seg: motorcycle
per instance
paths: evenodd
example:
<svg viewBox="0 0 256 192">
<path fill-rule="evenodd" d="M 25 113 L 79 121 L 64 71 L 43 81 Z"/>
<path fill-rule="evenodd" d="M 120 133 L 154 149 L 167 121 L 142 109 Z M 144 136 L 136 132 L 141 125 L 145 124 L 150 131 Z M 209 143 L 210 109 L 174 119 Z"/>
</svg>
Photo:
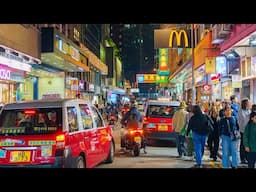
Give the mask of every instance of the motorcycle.
<svg viewBox="0 0 256 192">
<path fill-rule="evenodd" d="M 117 117 L 113 114 L 111 114 L 109 117 L 108 121 L 108 125 L 114 126 L 113 127 L 113 129 L 116 123 L 117 119 Z"/>
<path fill-rule="evenodd" d="M 125 146 L 126 150 L 132 150 L 135 157 L 140 155 L 140 149 L 144 148 L 144 153 L 145 151 L 145 139 L 143 135 L 143 130 L 138 128 L 134 128 L 136 129 L 128 129 L 125 138 Z"/>
</svg>

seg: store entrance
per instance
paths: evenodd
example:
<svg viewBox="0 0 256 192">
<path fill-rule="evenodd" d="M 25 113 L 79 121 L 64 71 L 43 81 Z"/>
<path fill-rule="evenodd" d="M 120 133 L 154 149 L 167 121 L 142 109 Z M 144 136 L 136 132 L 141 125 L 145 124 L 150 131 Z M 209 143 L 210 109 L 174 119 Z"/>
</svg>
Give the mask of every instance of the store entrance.
<svg viewBox="0 0 256 192">
<path fill-rule="evenodd" d="M 4 104 L 16 101 L 16 87 L 17 89 L 16 83 L 12 83 L 5 81 L 0 81 L 0 103 L 3 104 Z"/>
</svg>

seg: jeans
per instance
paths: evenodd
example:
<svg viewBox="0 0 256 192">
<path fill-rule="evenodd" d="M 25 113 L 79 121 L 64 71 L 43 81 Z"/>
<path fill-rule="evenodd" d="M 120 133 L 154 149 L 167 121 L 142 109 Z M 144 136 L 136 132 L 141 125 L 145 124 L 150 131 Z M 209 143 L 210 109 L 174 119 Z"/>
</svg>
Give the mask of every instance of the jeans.
<svg viewBox="0 0 256 192">
<path fill-rule="evenodd" d="M 232 167 L 237 167 L 238 165 L 238 152 L 236 146 L 238 141 L 232 141 L 230 137 L 225 135 L 222 135 L 222 164 L 223 168 L 230 168 L 231 166 L 229 158 L 230 154 L 232 158 Z"/>
<path fill-rule="evenodd" d="M 213 133 L 210 133 L 208 137 L 208 140 L 207 141 L 210 153 L 210 158 L 217 159 L 217 154 L 219 147 L 219 136 Z"/>
<path fill-rule="evenodd" d="M 177 132 L 176 133 L 176 143 L 177 147 L 178 155 L 181 156 L 184 154 L 184 145 L 185 137 L 181 135 Z"/>
<path fill-rule="evenodd" d="M 240 132 L 241 136 L 240 147 L 240 158 L 241 162 L 246 162 L 244 161 L 248 160 L 247 153 L 245 150 L 245 148 L 243 144 L 243 134 L 244 133 Z"/>
<path fill-rule="evenodd" d="M 256 156 L 256 152 L 249 152 L 248 154 L 247 152 L 248 162 L 248 168 L 255 168 Z"/>
<path fill-rule="evenodd" d="M 192 136 L 194 144 L 195 153 L 197 165 L 200 166 L 202 165 L 202 158 L 204 153 L 204 149 L 207 138 L 207 135 L 201 135 L 194 132 L 192 132 Z"/>
</svg>

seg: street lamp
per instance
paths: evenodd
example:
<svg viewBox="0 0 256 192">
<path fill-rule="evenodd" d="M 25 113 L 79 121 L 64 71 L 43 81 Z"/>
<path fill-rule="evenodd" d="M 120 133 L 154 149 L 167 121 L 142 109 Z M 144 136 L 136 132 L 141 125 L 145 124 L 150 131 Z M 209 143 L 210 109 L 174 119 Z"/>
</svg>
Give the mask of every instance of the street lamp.
<svg viewBox="0 0 256 192">
<path fill-rule="evenodd" d="M 191 41 L 192 57 L 192 62 L 191 66 L 192 70 L 192 104 L 196 104 L 196 91 L 195 86 L 194 71 L 194 24 L 191 24 Z"/>
</svg>

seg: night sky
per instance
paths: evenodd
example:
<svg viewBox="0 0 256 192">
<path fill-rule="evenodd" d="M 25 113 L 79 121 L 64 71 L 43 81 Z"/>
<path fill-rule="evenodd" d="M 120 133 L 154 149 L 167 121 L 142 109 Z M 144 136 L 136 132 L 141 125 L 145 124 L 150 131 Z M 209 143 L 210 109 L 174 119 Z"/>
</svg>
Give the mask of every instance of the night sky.
<svg viewBox="0 0 256 192">
<path fill-rule="evenodd" d="M 135 24 L 137 25 L 133 25 L 133 27 L 129 28 L 124 28 L 123 31 L 123 39 L 122 56 L 124 75 L 125 79 L 132 81 L 130 82 L 135 82 L 136 78 L 136 73 L 148 73 L 152 72 L 155 64 L 154 59 L 154 29 L 152 25 L 148 24 Z"/>
</svg>

